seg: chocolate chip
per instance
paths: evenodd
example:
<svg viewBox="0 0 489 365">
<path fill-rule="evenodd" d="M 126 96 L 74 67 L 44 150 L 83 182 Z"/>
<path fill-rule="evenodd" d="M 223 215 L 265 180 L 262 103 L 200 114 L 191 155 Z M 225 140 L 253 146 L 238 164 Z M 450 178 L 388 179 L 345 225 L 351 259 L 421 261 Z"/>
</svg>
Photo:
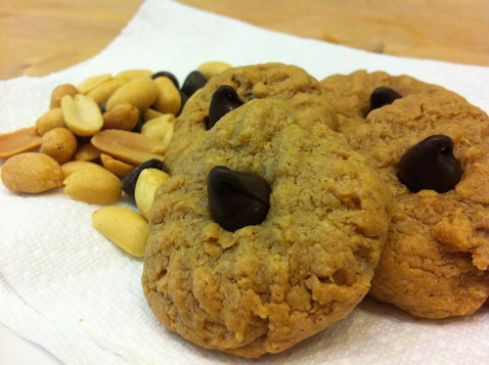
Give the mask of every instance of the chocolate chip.
<svg viewBox="0 0 489 365">
<path fill-rule="evenodd" d="M 212 97 L 209 109 L 209 114 L 206 120 L 206 125 L 207 129 L 211 129 L 218 120 L 223 116 L 229 112 L 243 105 L 243 103 L 240 99 L 235 89 L 228 85 L 222 85 L 215 91 Z"/>
<path fill-rule="evenodd" d="M 144 125 L 145 121 L 143 116 L 141 112 L 138 119 L 138 120 L 136 124 L 132 130 L 131 131 L 136 133 L 140 133 L 143 125 Z"/>
<path fill-rule="evenodd" d="M 235 171 L 223 166 L 216 166 L 210 172 L 208 176 L 208 200 L 211 214 L 214 220 L 225 230 L 233 232 L 238 229 L 250 225 L 256 225 L 261 223 L 265 218 L 270 207 L 269 198 L 271 191 L 270 187 L 266 181 L 261 177 L 251 173 Z"/>
<path fill-rule="evenodd" d="M 138 177 L 143 170 L 149 168 L 154 168 L 162 170 L 168 173 L 168 169 L 161 160 L 155 159 L 150 160 L 146 161 L 133 169 L 131 173 L 123 179 L 122 186 L 123 191 L 129 196 L 133 198 Z"/>
<path fill-rule="evenodd" d="M 178 90 L 179 86 L 179 83 L 177 78 L 171 73 L 167 71 L 160 71 L 155 73 L 150 77 L 153 79 L 155 79 L 159 77 L 168 77 L 173 83 Z"/>
<path fill-rule="evenodd" d="M 462 172 L 461 166 L 458 160 L 456 160 L 453 154 L 453 140 L 449 137 L 445 135 L 433 135 L 423 140 L 414 146 L 407 150 L 401 158 L 397 167 L 397 176 L 401 183 L 408 187 L 410 191 L 417 192 L 423 189 L 435 190 L 439 193 L 444 193 L 454 188 L 461 178 Z"/>
<path fill-rule="evenodd" d="M 373 91 L 370 97 L 370 107 L 369 112 L 375 109 L 380 108 L 384 106 L 392 103 L 393 101 L 402 97 L 398 92 L 388 87 L 379 87 Z"/>
<path fill-rule="evenodd" d="M 186 78 L 181 89 L 181 90 L 185 95 L 189 97 L 196 91 L 201 88 L 207 83 L 207 79 L 205 77 L 201 72 L 197 71 L 192 71 Z"/>
</svg>

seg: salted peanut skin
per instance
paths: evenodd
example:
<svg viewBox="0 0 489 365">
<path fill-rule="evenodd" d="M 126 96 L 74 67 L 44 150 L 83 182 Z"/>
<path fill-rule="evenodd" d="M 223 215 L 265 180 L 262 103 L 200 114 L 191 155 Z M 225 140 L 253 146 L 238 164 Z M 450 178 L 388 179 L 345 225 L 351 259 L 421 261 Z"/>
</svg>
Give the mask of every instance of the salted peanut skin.
<svg viewBox="0 0 489 365">
<path fill-rule="evenodd" d="M 73 96 L 79 93 L 78 89 L 73 85 L 71 84 L 64 84 L 60 85 L 54 89 L 51 96 L 50 109 L 52 109 L 60 107 L 62 98 L 67 95 Z"/>
<path fill-rule="evenodd" d="M 10 190 L 14 192 L 25 193 L 39 193 L 62 186 L 63 173 L 59 164 L 54 159 L 47 155 L 40 153 L 29 152 L 16 155 L 6 161 L 1 169 L 1 179 L 4 185 Z"/>
<path fill-rule="evenodd" d="M 93 161 L 99 158 L 101 153 L 96 147 L 94 147 L 92 143 L 89 142 L 85 144 L 80 148 L 79 149 L 75 155 L 74 159 L 78 161 Z"/>
<path fill-rule="evenodd" d="M 81 170 L 99 169 L 103 170 L 103 167 L 94 163 L 85 161 L 71 161 L 62 165 L 61 168 L 63 172 L 65 179 L 67 178 L 74 173 Z"/>
<path fill-rule="evenodd" d="M 37 133 L 42 136 L 46 133 L 52 129 L 60 127 L 65 127 L 65 123 L 63 115 L 61 108 L 57 107 L 50 110 L 44 114 L 37 120 L 35 125 Z"/>
<path fill-rule="evenodd" d="M 162 113 L 167 113 L 176 114 L 180 111 L 181 107 L 181 97 L 179 91 L 173 83 L 170 78 L 166 77 L 159 77 L 154 80 L 154 84 L 155 84 L 158 90 L 158 97 L 153 107 L 158 111 Z"/>
<path fill-rule="evenodd" d="M 94 212 L 92 216 L 92 224 L 95 229 L 115 244 L 128 253 L 136 257 L 143 257 L 148 233 L 148 224 L 142 216 L 135 212 L 127 208 L 119 207 L 107 207 Z"/>
<path fill-rule="evenodd" d="M 109 204 L 113 204 L 119 201 L 121 194 L 121 183 L 118 177 L 110 172 L 102 168 L 98 169 L 85 169 L 74 172 L 62 182 L 65 186 L 64 193 L 74 199 L 89 203 L 106 205 Z"/>
<path fill-rule="evenodd" d="M 98 75 L 90 77 L 82 82 L 78 87 L 79 92 L 83 94 L 85 94 L 91 91 L 100 85 L 112 79 L 112 76 L 109 74 L 101 74 L 103 75 Z"/>
<path fill-rule="evenodd" d="M 57 162 L 61 164 L 72 159 L 77 149 L 77 141 L 75 136 L 69 129 L 65 128 L 54 128 L 43 135 L 42 139 L 42 143 L 41 147 L 40 152 L 44 153 L 54 158 Z"/>
<path fill-rule="evenodd" d="M 103 129 L 117 129 L 131 131 L 136 125 L 138 121 L 139 117 L 139 112 L 137 108 L 132 105 L 128 103 L 123 103 L 117 105 L 113 108 L 103 114 L 104 124 Z"/>
<path fill-rule="evenodd" d="M 35 128 L 31 127 L 32 128 L 24 128 L 11 133 L 8 133 L 0 135 L 0 159 L 4 159 L 12 156 L 16 154 L 34 149 L 40 146 L 42 142 L 41 138 L 36 132 Z"/>
<path fill-rule="evenodd" d="M 88 96 L 92 98 L 100 105 L 106 102 L 113 93 L 124 84 L 128 81 L 121 78 L 114 78 L 107 81 L 99 85 L 86 94 Z"/>
<path fill-rule="evenodd" d="M 150 78 L 153 73 L 151 70 L 143 69 L 132 69 L 124 71 L 123 71 L 117 74 L 115 78 L 124 78 L 128 80 L 132 80 L 140 78 Z"/>
</svg>

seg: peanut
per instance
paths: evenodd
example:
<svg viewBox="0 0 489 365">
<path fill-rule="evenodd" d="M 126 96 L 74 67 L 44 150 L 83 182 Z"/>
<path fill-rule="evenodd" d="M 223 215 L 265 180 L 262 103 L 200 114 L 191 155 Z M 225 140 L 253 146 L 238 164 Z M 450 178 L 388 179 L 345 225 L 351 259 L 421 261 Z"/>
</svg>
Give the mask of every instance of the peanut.
<svg viewBox="0 0 489 365">
<path fill-rule="evenodd" d="M 141 69 L 133 69 L 131 70 L 122 71 L 115 76 L 118 78 L 123 78 L 128 80 L 132 80 L 140 78 L 150 78 L 153 73 L 151 70 Z"/>
<path fill-rule="evenodd" d="M 92 216 L 92 224 L 94 228 L 112 242 L 128 253 L 136 257 L 143 257 L 148 233 L 148 224 L 142 216 L 130 209 L 121 207 L 107 207 L 94 212 Z"/>
<path fill-rule="evenodd" d="M 82 170 L 95 169 L 102 169 L 103 171 L 103 167 L 94 163 L 89 162 L 85 161 L 71 161 L 62 165 L 61 168 L 63 172 L 65 179 L 67 178 L 75 172 Z"/>
<path fill-rule="evenodd" d="M 71 84 L 62 84 L 55 88 L 52 93 L 51 97 L 50 108 L 51 109 L 57 108 L 61 106 L 61 101 L 64 96 L 68 95 L 73 96 L 79 93 L 79 92 L 75 86 Z"/>
<path fill-rule="evenodd" d="M 160 142 L 152 138 L 137 133 L 111 129 L 102 131 L 93 136 L 91 140 L 92 144 L 101 151 L 131 164 L 138 165 L 150 159 L 157 159 L 162 160 L 164 151 Z"/>
<path fill-rule="evenodd" d="M 154 198 L 157 188 L 168 180 L 169 175 L 159 169 L 149 168 L 143 170 L 140 174 L 137 181 L 135 189 L 135 198 L 136 204 L 138 208 L 141 212 L 144 217 L 148 218 L 151 207 L 153 203 Z"/>
<path fill-rule="evenodd" d="M 65 128 L 55 128 L 45 133 L 42 138 L 42 142 L 40 152 L 44 153 L 54 158 L 57 162 L 61 164 L 72 159 L 76 151 L 77 147 L 77 141 L 75 136 L 69 129 Z"/>
<path fill-rule="evenodd" d="M 40 153 L 29 152 L 16 155 L 6 161 L 1 169 L 1 179 L 4 185 L 11 191 L 23 193 L 40 193 L 61 186 L 63 179 L 63 173 L 59 164 L 54 159 L 47 155 Z"/>
<path fill-rule="evenodd" d="M 136 166 L 131 165 L 119 160 L 115 159 L 112 157 L 108 155 L 102 153 L 101 156 L 101 160 L 103 165 L 106 169 L 120 177 L 124 177 L 128 175 L 135 167 Z"/>
<path fill-rule="evenodd" d="M 107 81 L 112 79 L 112 76 L 109 74 L 101 74 L 103 75 L 99 75 L 90 77 L 82 82 L 78 87 L 79 92 L 83 94 L 85 94 L 91 91 L 103 83 Z"/>
<path fill-rule="evenodd" d="M 197 68 L 198 71 L 202 73 L 205 77 L 208 80 L 214 76 L 232 67 L 227 63 L 220 61 L 210 61 L 202 64 Z"/>
<path fill-rule="evenodd" d="M 161 142 L 162 148 L 166 149 L 170 143 L 173 134 L 175 118 L 173 114 L 165 114 L 160 117 L 153 119 L 149 121 L 144 124 L 141 130 L 141 134 L 155 139 Z"/>
<path fill-rule="evenodd" d="M 90 141 L 81 147 L 75 155 L 74 159 L 78 161 L 92 161 L 96 160 L 101 157 L 100 156 L 101 152 L 95 147 L 93 145 Z"/>
<path fill-rule="evenodd" d="M 0 135 L 0 159 L 4 159 L 12 156 L 16 154 L 34 149 L 40 146 L 42 142 L 42 138 L 37 134 L 34 127 L 29 128 L 24 128 L 13 132 Z"/>
<path fill-rule="evenodd" d="M 128 81 L 127 80 L 118 78 L 114 78 L 103 83 L 99 85 L 86 94 L 87 96 L 91 97 L 100 105 L 106 102 L 113 93 L 124 84 Z"/>
<path fill-rule="evenodd" d="M 139 117 L 139 110 L 135 107 L 128 103 L 121 104 L 117 104 L 115 107 L 103 114 L 104 124 L 103 129 L 117 129 L 130 131 L 135 127 L 138 121 Z"/>
<path fill-rule="evenodd" d="M 44 114 L 37 120 L 35 125 L 37 133 L 42 136 L 47 132 L 52 129 L 60 127 L 65 127 L 65 123 L 62 111 L 60 107 L 58 107 L 50 110 Z"/>
<path fill-rule="evenodd" d="M 176 114 L 180 111 L 181 105 L 181 98 L 180 93 L 170 78 L 166 77 L 159 77 L 153 81 L 158 89 L 159 94 L 154 106 L 155 109 L 163 113 L 169 113 Z"/>
<path fill-rule="evenodd" d="M 149 109 L 146 109 L 143 115 L 143 120 L 146 121 L 156 118 L 164 114 L 151 108 L 147 108 Z"/>
<path fill-rule="evenodd" d="M 79 136 L 91 136 L 97 133 L 103 127 L 103 119 L 99 108 L 95 101 L 91 98 L 80 94 L 73 96 L 67 95 L 62 99 L 62 109 L 65 122 L 69 129 Z"/>
<path fill-rule="evenodd" d="M 121 183 L 118 177 L 112 173 L 102 168 L 98 169 L 92 168 L 81 169 L 70 174 L 63 182 L 65 186 L 64 193 L 71 197 L 73 199 L 94 204 L 113 204 L 120 200 L 121 192 Z"/>
<path fill-rule="evenodd" d="M 106 109 L 110 110 L 116 106 L 117 104 L 128 103 L 143 111 L 153 104 L 156 100 L 158 96 L 158 89 L 150 78 L 137 78 L 124 84 L 113 93 L 106 103 Z"/>
</svg>

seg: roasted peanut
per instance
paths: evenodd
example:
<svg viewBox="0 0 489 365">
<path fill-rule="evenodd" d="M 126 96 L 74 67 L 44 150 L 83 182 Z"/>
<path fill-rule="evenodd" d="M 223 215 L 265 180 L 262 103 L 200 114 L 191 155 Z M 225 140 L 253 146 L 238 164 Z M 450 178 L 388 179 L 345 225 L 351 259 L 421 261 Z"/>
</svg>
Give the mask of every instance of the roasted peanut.
<svg viewBox="0 0 489 365">
<path fill-rule="evenodd" d="M 113 93 L 106 103 L 106 109 L 110 110 L 116 106 L 117 104 L 128 103 L 143 111 L 153 104 L 156 100 L 158 96 L 158 89 L 151 78 L 137 78 L 124 84 Z"/>
<path fill-rule="evenodd" d="M 124 177 L 128 175 L 135 167 L 135 166 L 116 159 L 110 156 L 105 154 L 101 154 L 101 160 L 103 165 L 106 169 L 120 177 Z"/>
<path fill-rule="evenodd" d="M 35 125 L 37 133 L 42 136 L 47 132 L 52 129 L 60 127 L 65 127 L 65 123 L 63 115 L 61 108 L 54 108 L 45 113 L 37 120 Z"/>
<path fill-rule="evenodd" d="M 133 69 L 129 70 L 123 71 L 116 75 L 117 78 L 123 78 L 128 80 L 132 80 L 140 78 L 150 78 L 152 74 L 152 70 L 140 69 Z"/>
<path fill-rule="evenodd" d="M 232 67 L 227 63 L 220 61 L 211 61 L 203 63 L 196 69 L 204 75 L 206 79 L 209 79 L 218 74 Z"/>
<path fill-rule="evenodd" d="M 103 125 L 103 119 L 99 108 L 96 102 L 91 98 L 82 94 L 78 94 L 73 97 L 69 95 L 63 96 L 62 105 L 62 110 L 66 125 L 71 130 L 78 136 L 91 136 L 100 131 Z"/>
<path fill-rule="evenodd" d="M 61 186 L 63 179 L 63 173 L 59 164 L 54 159 L 47 155 L 40 153 L 29 152 L 16 155 L 7 160 L 1 168 L 1 178 L 4 185 L 11 191 L 23 193 L 40 193 Z"/>
<path fill-rule="evenodd" d="M 72 159 L 76 151 L 77 147 L 77 141 L 75 136 L 69 129 L 65 128 L 55 128 L 45 133 L 42 138 L 42 142 L 40 152 L 44 153 L 54 158 L 57 162 L 61 164 Z"/>
<path fill-rule="evenodd" d="M 82 82 L 78 87 L 79 92 L 83 94 L 85 94 L 91 91 L 103 83 L 107 81 L 112 79 L 112 76 L 109 74 L 101 74 L 103 75 L 98 75 L 90 77 Z"/>
<path fill-rule="evenodd" d="M 136 204 L 138 208 L 141 212 L 144 217 L 148 218 L 151 207 L 153 203 L 154 198 L 157 188 L 168 180 L 169 175 L 159 169 L 149 168 L 143 170 L 140 174 L 137 181 L 135 189 L 135 198 Z"/>
<path fill-rule="evenodd" d="M 100 105 L 106 102 L 113 93 L 124 84 L 128 81 L 121 78 L 114 78 L 107 81 L 99 85 L 86 94 L 87 96 L 91 97 Z"/>
<path fill-rule="evenodd" d="M 102 169 L 103 171 L 103 167 L 94 163 L 89 162 L 85 161 L 71 161 L 62 165 L 61 168 L 63 172 L 65 179 L 75 172 L 80 171 L 78 170 L 97 169 Z"/>
<path fill-rule="evenodd" d="M 101 157 L 100 156 L 101 152 L 95 147 L 93 145 L 91 142 L 88 142 L 83 145 L 78 151 L 75 155 L 74 159 L 78 161 L 92 161 L 96 160 Z"/>
<path fill-rule="evenodd" d="M 154 83 L 158 89 L 158 97 L 154 105 L 155 109 L 163 113 L 169 113 L 176 114 L 180 111 L 181 105 L 181 98 L 180 93 L 170 78 L 166 77 L 159 77 L 154 80 Z"/>
<path fill-rule="evenodd" d="M 50 108 L 51 109 L 57 108 L 61 106 L 61 101 L 64 96 L 68 95 L 73 96 L 79 93 L 79 92 L 75 86 L 71 84 L 62 84 L 55 88 L 52 93 L 51 97 Z"/>
<path fill-rule="evenodd" d="M 93 136 L 91 141 L 94 146 L 103 152 L 129 163 L 138 165 L 141 163 L 151 159 L 163 159 L 164 148 L 162 146 L 161 142 L 149 137 L 137 133 L 111 129 L 102 131 Z"/>
<path fill-rule="evenodd" d="M 139 110 L 135 107 L 128 103 L 124 103 L 122 104 L 118 104 L 113 108 L 103 114 L 104 124 L 103 129 L 117 129 L 131 131 L 136 125 L 138 121 L 139 117 Z"/>
<path fill-rule="evenodd" d="M 151 108 L 147 108 L 143 114 L 143 120 L 146 121 L 156 118 L 163 115 L 164 114 Z"/>
<path fill-rule="evenodd" d="M 148 224 L 144 218 L 139 214 L 130 209 L 121 207 L 107 207 L 94 212 L 92 216 L 92 224 L 94 228 L 112 242 L 131 255 L 138 257 L 143 257 L 148 233 Z"/>
<path fill-rule="evenodd" d="M 65 186 L 64 192 L 73 199 L 95 204 L 111 204 L 115 203 L 120 199 L 121 193 L 121 183 L 118 177 L 112 173 L 102 168 L 98 169 L 81 169 L 70 174 L 63 182 Z"/>
<path fill-rule="evenodd" d="M 160 117 L 153 119 L 149 121 L 144 124 L 141 130 L 141 134 L 155 139 L 161 142 L 162 148 L 166 149 L 170 143 L 173 134 L 175 118 L 173 114 L 165 114 Z"/>
<path fill-rule="evenodd" d="M 42 142 L 42 138 L 37 134 L 34 127 L 29 128 L 24 128 L 13 132 L 0 135 L 0 159 L 4 159 L 12 156 L 16 154 L 34 149 L 40 146 Z"/>
</svg>

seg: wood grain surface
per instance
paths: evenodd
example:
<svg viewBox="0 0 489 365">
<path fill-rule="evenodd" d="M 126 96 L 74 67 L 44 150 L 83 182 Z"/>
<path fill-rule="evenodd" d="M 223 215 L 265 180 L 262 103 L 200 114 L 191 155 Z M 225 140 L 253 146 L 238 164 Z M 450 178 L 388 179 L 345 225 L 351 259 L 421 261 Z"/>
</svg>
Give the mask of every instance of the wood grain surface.
<svg viewBox="0 0 489 365">
<path fill-rule="evenodd" d="M 266 28 L 382 53 L 445 60 L 467 64 L 489 65 L 489 0 L 282 0 L 179 0 L 186 4 L 246 21 Z M 21 75 L 43 75 L 69 66 L 90 58 L 108 45 L 128 22 L 141 4 L 143 0 L 91 0 L 79 1 L 57 0 L 0 0 L 0 80 Z"/>
</svg>

